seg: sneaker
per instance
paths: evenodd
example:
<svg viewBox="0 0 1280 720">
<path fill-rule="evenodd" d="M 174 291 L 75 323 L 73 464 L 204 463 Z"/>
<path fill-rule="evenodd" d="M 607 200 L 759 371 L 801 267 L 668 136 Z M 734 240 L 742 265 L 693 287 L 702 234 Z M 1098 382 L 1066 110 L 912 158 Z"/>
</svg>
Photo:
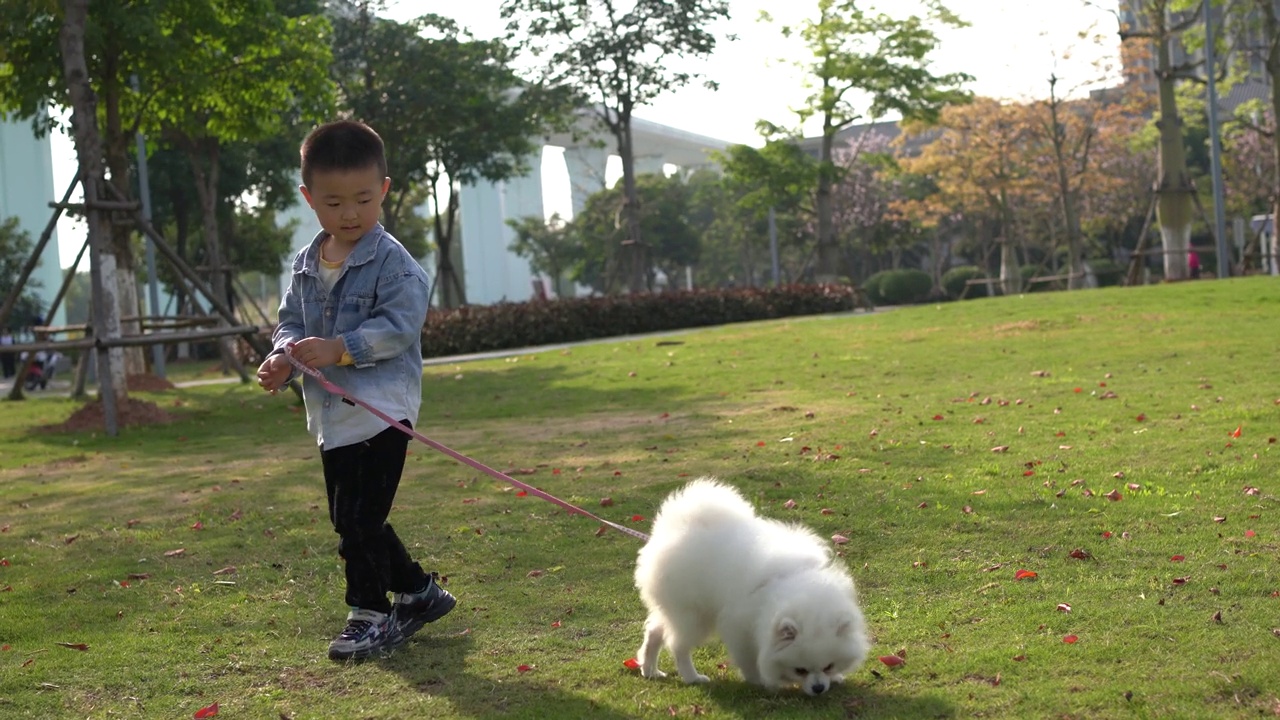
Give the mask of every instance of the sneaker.
<svg viewBox="0 0 1280 720">
<path fill-rule="evenodd" d="M 370 610 L 355 608 L 348 615 L 346 628 L 330 643 L 328 653 L 330 659 L 337 661 L 367 658 L 371 656 L 384 654 L 404 642 L 404 637 L 392 615 Z"/>
<path fill-rule="evenodd" d="M 456 603 L 456 598 L 437 584 L 438 573 L 433 572 L 428 575 L 425 587 L 415 593 L 394 593 L 393 613 L 405 640 L 415 633 L 425 624 L 439 619 L 451 611 Z"/>
</svg>

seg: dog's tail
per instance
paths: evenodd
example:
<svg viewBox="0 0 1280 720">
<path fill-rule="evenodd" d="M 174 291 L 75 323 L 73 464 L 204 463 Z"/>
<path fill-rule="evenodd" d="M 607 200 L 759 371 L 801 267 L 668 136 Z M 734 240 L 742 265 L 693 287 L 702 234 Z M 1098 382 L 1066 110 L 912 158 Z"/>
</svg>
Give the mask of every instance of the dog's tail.
<svg viewBox="0 0 1280 720">
<path fill-rule="evenodd" d="M 664 533 L 664 529 L 678 526 L 713 525 L 726 520 L 735 521 L 756 516 L 754 509 L 736 488 L 709 477 L 704 477 L 691 482 L 668 496 L 661 505 L 654 521 L 652 532 L 656 535 Z"/>
</svg>

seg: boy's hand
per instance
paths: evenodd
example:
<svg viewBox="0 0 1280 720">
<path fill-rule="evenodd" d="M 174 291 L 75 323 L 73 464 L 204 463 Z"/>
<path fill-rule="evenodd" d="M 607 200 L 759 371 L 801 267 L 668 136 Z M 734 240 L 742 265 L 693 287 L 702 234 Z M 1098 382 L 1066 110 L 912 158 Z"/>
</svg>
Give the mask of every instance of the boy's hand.
<svg viewBox="0 0 1280 720">
<path fill-rule="evenodd" d="M 257 373 L 258 383 L 263 389 L 273 394 L 283 387 L 291 373 L 291 366 L 287 359 L 281 353 L 267 358 L 260 366 Z"/>
<path fill-rule="evenodd" d="M 289 351 L 294 358 L 309 368 L 317 369 L 335 365 L 340 361 L 345 350 L 345 345 L 340 338 L 331 338 L 309 337 L 298 341 Z"/>
</svg>

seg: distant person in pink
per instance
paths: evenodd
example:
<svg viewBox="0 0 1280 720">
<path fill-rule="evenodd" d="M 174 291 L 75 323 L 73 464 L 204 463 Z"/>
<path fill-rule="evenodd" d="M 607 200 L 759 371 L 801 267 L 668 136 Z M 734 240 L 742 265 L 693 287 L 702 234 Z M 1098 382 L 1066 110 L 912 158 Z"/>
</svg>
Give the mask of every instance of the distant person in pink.
<svg viewBox="0 0 1280 720">
<path fill-rule="evenodd" d="M 1199 279 L 1201 276 L 1201 266 L 1199 256 L 1195 249 L 1193 248 L 1189 250 L 1188 257 L 1188 263 L 1191 279 Z"/>
</svg>

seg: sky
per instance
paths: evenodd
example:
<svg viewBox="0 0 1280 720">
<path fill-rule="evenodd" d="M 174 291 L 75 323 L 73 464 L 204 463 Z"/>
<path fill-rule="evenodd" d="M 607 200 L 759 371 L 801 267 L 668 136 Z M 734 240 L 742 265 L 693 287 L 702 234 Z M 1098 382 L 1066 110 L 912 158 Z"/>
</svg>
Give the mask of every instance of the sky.
<svg viewBox="0 0 1280 720">
<path fill-rule="evenodd" d="M 1049 76 L 1060 77 L 1059 89 L 1077 95 L 1115 79 L 1119 50 L 1115 16 L 1084 0 L 946 0 L 946 6 L 970 24 L 968 28 L 939 30 L 941 45 L 931 58 L 934 73 L 964 72 L 975 77 L 968 89 L 980 95 L 1013 101 L 1047 97 Z M 758 145 L 762 142 L 755 125 L 761 119 L 792 128 L 796 122 L 795 110 L 808 95 L 802 70 L 794 63 L 806 56 L 798 40 L 784 38 L 779 27 L 800 22 L 816 13 L 817 0 L 731 0 L 732 19 L 717 29 L 723 36 L 737 35 L 736 41 L 721 41 L 712 57 L 682 66 L 720 84 L 718 91 L 708 90 L 699 82 L 657 99 L 652 105 L 636 110 L 637 117 L 729 142 Z M 500 36 L 506 24 L 499 16 L 500 0 L 389 0 L 389 16 L 403 20 L 428 11 L 450 17 L 479 37 Z M 568 216 L 567 172 L 551 163 L 543 173 L 548 209 Z M 54 188 L 65 189 L 75 171 L 74 148 L 66 137 L 53 138 Z M 69 264 L 82 241 L 84 230 L 65 219 L 57 229 L 64 266 Z M 903 17 L 914 0 L 882 0 L 879 6 L 896 17 Z M 774 23 L 759 22 L 762 10 L 774 16 Z M 1118 1 L 1098 0 L 1098 5 L 1118 5 Z"/>
</svg>

